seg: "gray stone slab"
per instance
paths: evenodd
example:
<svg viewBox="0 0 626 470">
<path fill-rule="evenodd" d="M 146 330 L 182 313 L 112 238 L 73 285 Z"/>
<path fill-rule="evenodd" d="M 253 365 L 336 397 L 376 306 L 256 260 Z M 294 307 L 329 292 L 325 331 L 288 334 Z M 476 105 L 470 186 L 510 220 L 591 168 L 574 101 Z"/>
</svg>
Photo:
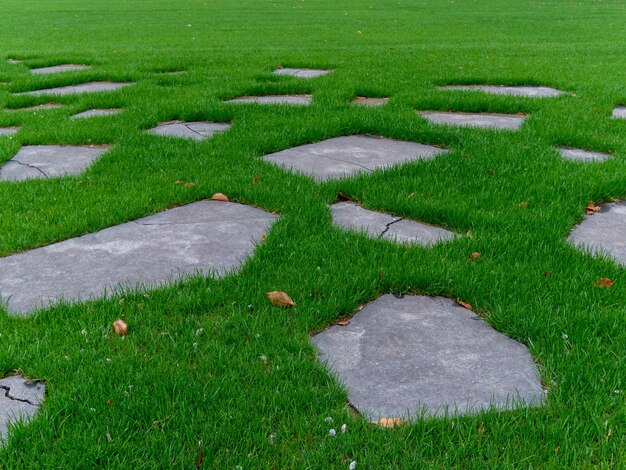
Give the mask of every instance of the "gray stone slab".
<svg viewBox="0 0 626 470">
<path fill-rule="evenodd" d="M 516 130 L 520 128 L 526 116 L 504 114 L 482 113 L 462 113 L 448 112 L 426 111 L 418 111 L 418 113 L 431 122 L 437 124 L 478 128 L 486 128 L 510 130 Z"/>
<path fill-rule="evenodd" d="M 63 64 L 61 65 L 31 69 L 30 72 L 31 74 L 40 75 L 47 74 L 51 74 L 65 72 L 78 71 L 90 69 L 93 67 L 85 65 L 69 64 Z"/>
<path fill-rule="evenodd" d="M 600 162 L 612 158 L 612 155 L 604 153 L 589 151 L 581 149 L 565 147 L 558 147 L 557 150 L 563 158 L 576 161 L 587 162 Z"/>
<path fill-rule="evenodd" d="M 48 109 L 55 109 L 62 108 L 63 105 L 56 103 L 47 103 L 43 104 L 20 108 L 5 109 L 6 112 L 27 112 L 43 110 Z"/>
<path fill-rule="evenodd" d="M 245 96 L 226 101 L 229 103 L 252 103 L 265 105 L 282 104 L 304 106 L 309 105 L 312 100 L 312 95 L 269 95 L 267 96 Z"/>
<path fill-rule="evenodd" d="M 615 118 L 626 119 L 626 107 L 618 107 L 614 109 L 612 113 L 612 117 Z"/>
<path fill-rule="evenodd" d="M 63 95 L 87 93 L 91 93 L 113 91 L 125 87 L 133 85 L 132 83 L 118 82 L 89 82 L 89 83 L 44 89 L 18 93 L 14 94 L 17 96 L 24 95 L 32 96 L 51 95 Z"/>
<path fill-rule="evenodd" d="M 331 70 L 317 69 L 310 69 L 288 68 L 280 68 L 272 72 L 276 75 L 286 76 L 290 76 L 307 79 L 314 78 L 325 75 L 331 72 Z"/>
<path fill-rule="evenodd" d="M 0 297 L 10 313 L 23 315 L 39 307 L 45 307 L 60 300 L 77 301 L 100 297 L 110 294 L 120 287 L 134 289 L 162 285 L 192 274 L 222 276 L 238 268 L 245 259 L 251 255 L 255 247 L 270 228 L 277 216 L 249 206 L 224 201 L 200 201 L 96 232 L 26 252 L 0 258 Z"/>
<path fill-rule="evenodd" d="M 428 246 L 441 241 L 454 239 L 456 235 L 452 232 L 442 228 L 418 222 L 413 220 L 396 217 L 389 214 L 365 209 L 358 205 L 351 202 L 342 202 L 330 206 L 334 224 L 347 230 L 362 232 L 373 237 L 378 237 L 401 243 L 413 243 Z"/>
<path fill-rule="evenodd" d="M 123 110 L 119 108 L 112 108 L 108 109 L 92 109 L 88 110 L 75 114 L 70 118 L 74 120 L 77 119 L 83 119 L 95 117 L 110 116 L 116 115 L 122 112 Z"/>
<path fill-rule="evenodd" d="M 33 417 L 44 399 L 45 393 L 45 384 L 37 381 L 33 382 L 20 376 L 12 376 L 0 379 L 0 441 L 4 441 L 7 437 L 9 423 L 14 423 L 17 421 L 28 421 Z"/>
<path fill-rule="evenodd" d="M 389 98 L 378 98 L 360 97 L 356 97 L 352 102 L 352 104 L 368 107 L 374 107 L 381 106 L 389 102 Z"/>
<path fill-rule="evenodd" d="M 19 127 L 0 127 L 0 136 L 9 136 L 13 135 L 17 133 L 19 129 Z"/>
<path fill-rule="evenodd" d="M 559 96 L 565 92 L 553 88 L 540 86 L 539 87 L 531 86 L 511 86 L 489 85 L 452 85 L 450 86 L 442 86 L 438 89 L 446 90 L 477 91 L 492 94 L 538 98 L 553 97 Z"/>
<path fill-rule="evenodd" d="M 377 169 L 394 166 L 421 159 L 430 159 L 448 151 L 437 147 L 411 142 L 407 142 L 378 137 L 357 135 L 332 138 L 327 140 L 311 144 L 304 145 L 264 156 L 265 161 L 299 173 L 307 175 L 319 182 L 340 178 L 363 172 L 371 172 Z"/>
<path fill-rule="evenodd" d="M 188 138 L 196 140 L 202 140 L 207 139 L 216 133 L 224 132 L 230 128 L 230 124 L 206 122 L 190 122 L 174 121 L 161 123 L 154 128 L 149 130 L 148 132 L 158 135 L 173 137 Z"/>
<path fill-rule="evenodd" d="M 426 416 L 442 416 L 447 412 L 453 414 L 471 414 L 493 407 L 497 409 L 510 409 L 524 404 L 539 405 L 544 395 L 536 366 L 527 348 L 523 345 L 497 332 L 474 313 L 451 300 L 443 297 L 409 296 L 398 298 L 391 295 L 385 295 L 365 307 L 352 318 L 347 326 L 334 326 L 311 339 L 319 351 L 319 357 L 347 388 L 349 401 L 361 412 L 373 420 L 381 418 L 404 418 L 422 414 Z"/>
</svg>

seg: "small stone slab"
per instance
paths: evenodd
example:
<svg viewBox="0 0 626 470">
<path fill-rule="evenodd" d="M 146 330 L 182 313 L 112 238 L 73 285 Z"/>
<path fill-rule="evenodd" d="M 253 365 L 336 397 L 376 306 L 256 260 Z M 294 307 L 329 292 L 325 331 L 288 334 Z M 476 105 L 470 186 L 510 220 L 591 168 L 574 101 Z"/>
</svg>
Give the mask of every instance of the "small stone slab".
<svg viewBox="0 0 626 470">
<path fill-rule="evenodd" d="M 304 106 L 309 105 L 312 100 L 312 95 L 269 95 L 267 96 L 246 96 L 240 97 L 227 101 L 229 103 L 252 103 L 265 105 L 282 104 Z"/>
<path fill-rule="evenodd" d="M 39 381 L 31 381 L 21 376 L 17 375 L 0 379 L 0 441 L 4 441 L 7 437 L 9 423 L 13 423 L 17 421 L 28 421 L 34 416 L 45 396 L 45 384 Z"/>
<path fill-rule="evenodd" d="M 493 329 L 477 315 L 448 298 L 441 297 L 384 295 L 366 306 L 352 318 L 347 326 L 334 326 L 311 339 L 319 351 L 319 357 L 346 386 L 350 403 L 372 420 L 383 418 L 405 418 L 417 415 L 440 417 L 446 414 L 473 414 L 492 407 L 503 410 L 523 405 L 539 405 L 544 395 L 536 366 L 527 348 Z"/>
<path fill-rule="evenodd" d="M 68 86 L 51 88 L 18 93 L 14 94 L 17 96 L 22 95 L 34 96 L 47 95 L 64 95 L 86 93 L 91 93 L 112 91 L 132 85 L 132 83 L 122 82 L 90 82 L 81 84 Z"/>
<path fill-rule="evenodd" d="M 449 86 L 442 86 L 438 88 L 442 90 L 478 91 L 491 94 L 528 97 L 534 98 L 557 97 L 565 92 L 550 87 L 520 86 L 481 85 L 451 85 Z"/>
<path fill-rule="evenodd" d="M 413 243 L 426 246 L 432 245 L 441 241 L 454 239 L 456 235 L 452 232 L 442 228 L 407 219 L 396 217 L 389 214 L 365 209 L 354 203 L 346 201 L 332 205 L 331 210 L 334 224 L 347 230 L 363 232 L 369 236 L 386 239 L 400 243 Z"/>
<path fill-rule="evenodd" d="M 626 119 L 626 107 L 618 107 L 613 110 L 612 117 L 615 118 Z"/>
<path fill-rule="evenodd" d="M 430 159 L 448 151 L 437 147 L 411 142 L 407 142 L 378 137 L 357 135 L 338 137 L 285 150 L 264 156 L 264 160 L 287 169 L 310 176 L 318 182 L 345 177 L 364 172 L 371 172 L 377 169 L 390 167 L 417 160 Z"/>
<path fill-rule="evenodd" d="M 173 137 L 188 138 L 196 140 L 202 140 L 207 139 L 216 133 L 224 132 L 230 128 L 230 124 L 206 122 L 190 122 L 174 121 L 161 123 L 154 128 L 149 130 L 148 132 L 158 135 Z"/>
<path fill-rule="evenodd" d="M 0 127 L 0 136 L 9 136 L 13 135 L 17 133 L 19 129 L 19 127 L 8 127 L 4 128 Z"/>
<path fill-rule="evenodd" d="M 325 75 L 331 72 L 330 70 L 318 69 L 309 69 L 287 68 L 279 68 L 272 73 L 276 75 L 286 76 L 290 76 L 307 79 L 314 78 Z"/>
<path fill-rule="evenodd" d="M 13 108 L 4 110 L 7 112 L 26 112 L 43 110 L 48 109 L 55 109 L 62 108 L 63 105 L 56 103 L 47 103 L 43 104 L 20 108 Z"/>
<path fill-rule="evenodd" d="M 447 112 L 425 111 L 418 111 L 418 113 L 431 122 L 437 124 L 456 126 L 479 128 L 486 128 L 512 130 L 516 130 L 520 128 L 526 116 L 505 114 L 483 113 L 463 113 Z"/>
<path fill-rule="evenodd" d="M 79 71 L 93 68 L 90 66 L 85 65 L 69 64 L 63 64 L 61 65 L 31 69 L 29 73 L 37 75 L 46 74 L 51 74 L 64 72 Z"/>
<path fill-rule="evenodd" d="M 122 112 L 123 110 L 119 108 L 112 108 L 108 109 L 92 109 L 81 112 L 73 115 L 70 119 L 83 119 L 95 117 L 110 116 L 116 115 Z"/>
<path fill-rule="evenodd" d="M 352 104 L 361 106 L 370 107 L 374 107 L 381 106 L 389 102 L 389 98 L 380 98 L 360 97 L 356 97 L 352 102 Z"/>
<path fill-rule="evenodd" d="M 564 147 L 558 147 L 557 150 L 563 158 L 576 161 L 587 162 L 600 162 L 612 158 L 612 155 L 604 153 L 596 152 L 589 151 L 581 149 Z"/>
<path fill-rule="evenodd" d="M 43 145 L 39 146 L 27 146 L 21 147 L 16 155 L 10 160 L 0 167 L 0 181 L 20 181 L 30 179 L 40 179 L 75 175 L 81 173 L 98 159 L 108 150 L 108 146 L 70 146 Z"/>
<path fill-rule="evenodd" d="M 22 62 L 21 60 L 12 58 L 7 58 L 6 61 L 6 63 L 11 64 L 18 64 Z"/>
<path fill-rule="evenodd" d="M 151 216 L 26 252 L 0 258 L 0 297 L 10 313 L 23 315 L 39 307 L 46 307 L 63 299 L 67 301 L 80 301 L 109 294 L 120 287 L 132 289 L 160 285 L 194 274 L 222 276 L 238 268 L 253 252 L 278 216 L 250 206 L 220 201 L 201 201 L 161 212 Z"/>
</svg>

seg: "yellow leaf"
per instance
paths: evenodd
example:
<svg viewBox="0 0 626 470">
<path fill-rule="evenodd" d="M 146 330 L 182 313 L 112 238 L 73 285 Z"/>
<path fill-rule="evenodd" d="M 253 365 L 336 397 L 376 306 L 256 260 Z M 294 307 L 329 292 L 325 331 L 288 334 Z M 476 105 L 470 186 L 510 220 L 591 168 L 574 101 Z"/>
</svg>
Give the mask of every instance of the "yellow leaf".
<svg viewBox="0 0 626 470">
<path fill-rule="evenodd" d="M 269 299 L 274 306 L 283 307 L 291 307 L 295 306 L 295 303 L 285 292 L 279 291 L 266 292 Z"/>
</svg>

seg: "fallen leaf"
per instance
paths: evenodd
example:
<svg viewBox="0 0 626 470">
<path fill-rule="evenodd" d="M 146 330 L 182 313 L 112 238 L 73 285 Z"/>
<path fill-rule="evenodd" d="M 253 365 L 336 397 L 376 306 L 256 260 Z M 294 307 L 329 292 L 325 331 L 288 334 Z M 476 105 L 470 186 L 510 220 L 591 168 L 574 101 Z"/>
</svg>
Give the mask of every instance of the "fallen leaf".
<svg viewBox="0 0 626 470">
<path fill-rule="evenodd" d="M 348 320 L 342 320 L 344 321 L 340 321 L 336 322 L 336 325 L 342 326 L 346 326 L 350 324 L 350 321 Z"/>
<path fill-rule="evenodd" d="M 276 69 L 277 68 L 278 69 L 282 69 L 285 68 L 281 65 L 277 65 Z"/>
<path fill-rule="evenodd" d="M 600 211 L 601 209 L 601 207 L 597 206 L 593 203 L 590 203 L 586 208 L 586 214 L 588 215 L 592 215 L 596 212 Z"/>
<path fill-rule="evenodd" d="M 472 311 L 474 310 L 471 304 L 458 300 L 456 302 L 463 307 L 467 309 Z"/>
<path fill-rule="evenodd" d="M 215 193 L 211 198 L 211 200 L 228 202 L 229 200 L 229 198 L 225 195 L 221 193 Z"/>
<path fill-rule="evenodd" d="M 266 292 L 269 299 L 274 306 L 283 307 L 291 307 L 295 306 L 295 303 L 285 292 L 279 291 Z"/>
<path fill-rule="evenodd" d="M 344 194 L 341 192 L 339 192 L 338 195 L 338 199 L 344 201 L 352 201 L 352 199 L 348 196 Z"/>
<path fill-rule="evenodd" d="M 523 201 L 519 203 L 519 207 L 522 208 L 524 208 L 528 206 L 528 202 L 527 201 Z"/>
<path fill-rule="evenodd" d="M 380 418 L 379 420 L 374 422 L 374 424 L 384 428 L 394 428 L 394 427 L 403 425 L 405 422 L 405 420 L 400 418 Z"/>
<path fill-rule="evenodd" d="M 261 237 L 261 240 L 264 241 L 268 238 L 266 236 L 264 233 Z"/>
<path fill-rule="evenodd" d="M 191 182 L 187 182 L 179 180 L 178 180 L 174 182 L 176 183 L 175 184 L 184 186 L 185 187 L 191 188 L 196 186 L 196 184 Z"/>
<path fill-rule="evenodd" d="M 470 238 L 471 240 L 473 237 L 473 235 L 471 230 L 468 230 L 466 233 L 466 237 Z"/>
<path fill-rule="evenodd" d="M 119 319 L 114 322 L 113 321 L 113 326 L 115 334 L 123 336 L 127 334 L 128 330 L 128 326 L 127 325 L 123 320 Z"/>
<path fill-rule="evenodd" d="M 600 278 L 598 281 L 598 286 L 601 288 L 610 288 L 614 283 L 611 279 L 607 278 Z"/>
<path fill-rule="evenodd" d="M 256 177 L 252 180 L 252 184 L 255 185 L 259 184 L 261 181 L 261 177 Z"/>
<path fill-rule="evenodd" d="M 473 261 L 480 257 L 481 255 L 481 253 L 477 252 L 472 252 L 468 259 L 469 261 Z"/>
</svg>

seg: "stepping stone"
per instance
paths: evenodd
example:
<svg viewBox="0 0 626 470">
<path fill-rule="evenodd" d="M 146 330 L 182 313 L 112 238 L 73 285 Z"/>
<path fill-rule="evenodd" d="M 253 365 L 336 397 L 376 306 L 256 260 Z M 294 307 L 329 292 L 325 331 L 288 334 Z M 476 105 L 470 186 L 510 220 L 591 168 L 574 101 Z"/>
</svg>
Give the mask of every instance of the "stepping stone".
<svg viewBox="0 0 626 470">
<path fill-rule="evenodd" d="M 488 128 L 497 129 L 516 130 L 520 128 L 526 116 L 506 114 L 480 113 L 461 113 L 447 112 L 425 111 L 419 111 L 417 112 L 431 122 L 437 124 L 478 128 Z"/>
<path fill-rule="evenodd" d="M 342 202 L 330 206 L 334 224 L 347 230 L 363 232 L 372 237 L 383 238 L 400 243 L 413 243 L 427 246 L 432 245 L 440 241 L 454 239 L 456 235 L 452 232 L 447 230 L 408 219 L 404 219 L 388 214 L 365 209 L 358 205 L 351 202 Z"/>
<path fill-rule="evenodd" d="M 208 138 L 217 133 L 223 132 L 229 129 L 231 126 L 230 124 L 203 122 L 190 122 L 175 121 L 162 123 L 147 132 L 159 135 L 172 137 L 189 138 L 196 140 L 203 140 Z"/>
<path fill-rule="evenodd" d="M 352 102 L 352 104 L 369 107 L 381 106 L 389 102 L 389 98 L 378 98 L 360 97 L 356 97 Z"/>
<path fill-rule="evenodd" d="M 42 104 L 28 107 L 7 109 L 4 111 L 9 112 L 22 112 L 35 111 L 47 109 L 53 109 L 62 108 L 63 105 L 56 103 L 45 103 L 47 104 Z"/>
<path fill-rule="evenodd" d="M 50 74 L 63 72 L 78 71 L 84 70 L 93 68 L 91 66 L 71 64 L 64 64 L 60 65 L 40 68 L 31 69 L 30 72 L 32 74 Z"/>
<path fill-rule="evenodd" d="M 493 407 L 499 410 L 511 409 L 524 405 L 539 406 L 544 395 L 537 368 L 527 348 L 493 329 L 477 315 L 448 298 L 441 297 L 384 295 L 366 306 L 355 315 L 347 326 L 336 325 L 313 337 L 312 341 L 319 351 L 319 357 L 346 386 L 350 403 L 359 411 L 375 421 L 381 418 L 405 418 L 422 414 L 429 417 L 441 417 L 447 414 L 473 414 Z"/>
<path fill-rule="evenodd" d="M 553 88 L 547 87 L 521 86 L 478 85 L 453 85 L 451 86 L 445 86 L 437 87 L 441 90 L 481 91 L 481 92 L 499 95 L 519 96 L 536 98 L 551 97 L 557 97 L 565 92 Z"/>
<path fill-rule="evenodd" d="M 604 254 L 615 259 L 619 263 L 626 266 L 626 200 L 615 203 L 602 204 L 600 212 L 594 212 L 593 215 L 587 215 L 583 221 L 576 227 L 572 231 L 567 239 L 571 244 L 580 248 L 592 251 L 595 254 Z"/>
<path fill-rule="evenodd" d="M 310 78 L 314 78 L 328 74 L 331 70 L 315 69 L 308 69 L 286 68 L 279 68 L 272 73 L 276 75 L 286 76 L 290 76 L 309 79 Z"/>
<path fill-rule="evenodd" d="M 116 115 L 123 111 L 119 108 L 111 108 L 109 109 L 92 109 L 81 112 L 73 115 L 70 119 L 82 119 L 94 117 L 109 116 Z"/>
<path fill-rule="evenodd" d="M 120 287 L 126 289 L 143 288 L 166 284 L 194 274 L 222 276 L 238 268 L 252 252 L 276 220 L 277 216 L 249 206 L 224 201 L 200 201 L 89 234 L 26 252 L 0 258 L 0 296 L 9 313 L 23 315 L 39 307 L 46 307 L 61 300 L 78 301 L 104 296 L 118 291 Z"/>
<path fill-rule="evenodd" d="M 0 137 L 3 136 L 9 136 L 13 135 L 18 132 L 19 128 L 20 127 L 8 127 L 4 128 L 0 127 Z"/>
<path fill-rule="evenodd" d="M 112 91 L 132 85 L 132 83 L 108 82 L 91 82 L 75 85 L 30 91 L 26 92 L 16 93 L 15 96 L 26 95 L 30 96 L 51 95 L 63 95 L 85 93 L 90 93 Z"/>
<path fill-rule="evenodd" d="M 11 58 L 7 58 L 9 59 L 6 59 L 6 63 L 11 64 L 17 64 L 23 62 L 20 60 Z"/>
<path fill-rule="evenodd" d="M 618 107 L 613 110 L 612 117 L 615 118 L 626 119 L 626 107 Z"/>
<path fill-rule="evenodd" d="M 375 170 L 394 166 L 417 160 L 430 159 L 448 151 L 437 147 L 411 142 L 407 142 L 372 136 L 355 135 L 334 138 L 285 150 L 264 156 L 264 160 L 268 162 L 295 172 L 309 176 L 318 182 L 341 178 L 364 172 L 371 172 Z"/>
<path fill-rule="evenodd" d="M 240 97 L 227 101 L 227 103 L 253 103 L 265 105 L 276 104 L 282 104 L 306 106 L 310 104 L 312 100 L 312 95 L 271 95 L 269 96 L 246 96 Z"/>
<path fill-rule="evenodd" d="M 612 158 L 612 155 L 604 153 L 594 152 L 581 149 L 564 147 L 558 147 L 557 150 L 561 155 L 562 157 L 570 160 L 586 162 L 600 162 Z"/>
<path fill-rule="evenodd" d="M 0 167 L 0 181 L 20 181 L 30 179 L 39 179 L 59 177 L 80 174 L 97 160 L 108 150 L 108 146 L 70 146 L 43 145 L 39 146 L 27 146 L 21 147 L 16 155 L 10 160 Z"/>
<path fill-rule="evenodd" d="M 38 381 L 31 381 L 21 376 L 17 375 L 0 379 L 0 441 L 4 441 L 7 437 L 9 423 L 14 423 L 17 421 L 29 421 L 36 413 L 45 396 L 45 384 Z"/>
</svg>

